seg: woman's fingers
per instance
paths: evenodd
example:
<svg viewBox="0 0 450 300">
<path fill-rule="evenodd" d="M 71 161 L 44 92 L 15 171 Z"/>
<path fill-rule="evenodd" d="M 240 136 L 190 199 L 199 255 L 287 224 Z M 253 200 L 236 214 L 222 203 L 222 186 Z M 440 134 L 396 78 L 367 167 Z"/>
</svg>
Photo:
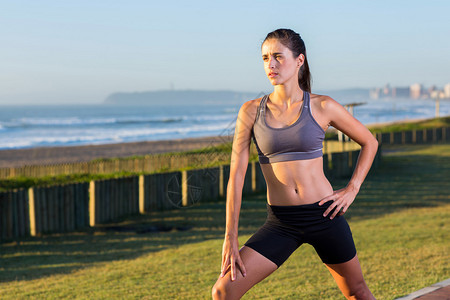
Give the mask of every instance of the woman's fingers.
<svg viewBox="0 0 450 300">
<path fill-rule="evenodd" d="M 319 205 L 322 205 L 328 201 L 332 200 L 333 202 L 327 209 L 322 216 L 327 217 L 332 211 L 334 212 L 330 215 L 330 219 L 333 219 L 337 215 L 341 216 L 345 213 L 352 202 L 353 202 L 356 195 L 352 192 L 345 188 L 336 191 L 332 194 L 320 200 Z"/>
<path fill-rule="evenodd" d="M 238 264 L 242 274 L 245 278 L 246 275 L 246 270 L 243 262 L 241 258 L 240 259 L 240 255 L 237 261 Z"/>
<path fill-rule="evenodd" d="M 236 279 L 238 270 L 238 267 L 241 273 L 245 278 L 246 274 L 246 270 L 243 262 L 239 255 L 235 258 L 234 256 L 229 256 L 231 257 L 225 261 L 228 263 L 223 264 L 222 267 L 220 277 L 224 277 L 228 269 L 230 269 L 231 277 L 232 282 Z"/>
<path fill-rule="evenodd" d="M 236 278 L 236 265 L 234 257 L 232 257 L 231 260 L 231 279 L 233 282 Z"/>
<path fill-rule="evenodd" d="M 333 212 L 330 217 L 330 219 L 334 219 L 332 218 L 336 217 L 337 214 L 341 212 L 342 206 L 343 205 L 336 205 L 336 206 Z"/>
<path fill-rule="evenodd" d="M 233 281 L 236 279 L 238 270 L 238 266 L 242 276 L 246 277 L 246 272 L 245 267 L 241 258 L 240 257 L 238 254 L 236 258 L 232 257 L 231 262 L 231 280 Z"/>
<path fill-rule="evenodd" d="M 330 211 L 333 211 L 337 205 L 336 202 L 333 202 L 327 209 L 324 213 L 323 216 L 326 217 L 332 212 Z M 332 219 L 333 217 L 331 214 L 330 218 Z"/>
<path fill-rule="evenodd" d="M 329 201 L 334 199 L 335 197 L 335 193 L 332 194 L 321 199 L 318 204 L 320 206 Z"/>
<path fill-rule="evenodd" d="M 220 277 L 224 277 L 225 274 L 227 269 L 228 269 L 230 262 L 230 257 L 227 255 L 226 254 L 223 258 L 223 260 L 221 268 L 221 272 Z"/>
</svg>

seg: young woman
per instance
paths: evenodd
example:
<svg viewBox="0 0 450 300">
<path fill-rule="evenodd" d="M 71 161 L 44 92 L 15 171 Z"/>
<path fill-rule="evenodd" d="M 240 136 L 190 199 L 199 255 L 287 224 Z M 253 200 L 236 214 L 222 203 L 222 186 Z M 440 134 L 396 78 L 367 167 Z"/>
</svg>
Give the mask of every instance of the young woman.
<svg viewBox="0 0 450 300">
<path fill-rule="evenodd" d="M 272 273 L 303 243 L 311 244 L 333 276 L 343 294 L 349 299 L 374 299 L 364 280 L 349 226 L 343 216 L 354 200 L 370 168 L 378 147 L 377 141 L 365 127 L 348 113 L 339 103 L 327 96 L 311 94 L 309 70 L 304 42 L 298 34 L 288 29 L 278 29 L 268 34 L 262 45 L 262 57 L 266 74 L 274 88 L 272 94 L 244 103 L 238 113 L 232 150 L 229 182 L 227 188 L 226 223 L 225 239 L 223 245 L 221 273 L 212 290 L 213 299 L 238 299 L 252 287 Z M 239 250 L 238 239 L 238 224 L 244 179 L 248 163 L 250 146 L 252 137 L 257 148 L 261 168 L 267 184 L 268 217 L 264 225 Z M 322 144 L 326 130 L 330 125 L 340 130 L 362 146 L 355 170 L 346 187 L 335 191 L 323 173 Z"/>
</svg>

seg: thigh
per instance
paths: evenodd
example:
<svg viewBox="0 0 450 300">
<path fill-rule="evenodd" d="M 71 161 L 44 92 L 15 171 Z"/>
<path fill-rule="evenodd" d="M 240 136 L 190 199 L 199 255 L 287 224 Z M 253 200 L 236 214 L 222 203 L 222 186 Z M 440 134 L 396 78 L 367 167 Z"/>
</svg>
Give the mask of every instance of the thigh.
<svg viewBox="0 0 450 300">
<path fill-rule="evenodd" d="M 295 230 L 280 223 L 266 222 L 257 232 L 250 237 L 244 245 L 251 248 L 270 260 L 280 267 L 289 257 L 302 243 L 301 235 Z"/>
<path fill-rule="evenodd" d="M 374 299 L 369 290 L 365 282 L 357 255 L 354 258 L 347 262 L 338 264 L 325 264 L 332 275 L 340 289 L 343 294 L 348 298 L 354 295 L 365 295 L 362 299 Z"/>
<path fill-rule="evenodd" d="M 238 299 L 244 295 L 250 288 L 265 278 L 277 269 L 277 265 L 273 262 L 249 247 L 243 246 L 240 250 L 240 255 L 246 269 L 246 275 L 244 278 L 239 270 L 238 270 L 235 281 L 231 281 L 231 273 L 229 267 L 224 277 L 219 277 L 213 288 L 219 290 L 224 294 L 225 294 L 227 299 Z"/>
<path fill-rule="evenodd" d="M 342 215 L 331 220 L 328 219 L 325 227 L 317 233 L 310 236 L 308 242 L 313 246 L 324 264 L 340 264 L 349 261 L 356 256 L 356 250 L 351 231 L 347 222 Z"/>
</svg>

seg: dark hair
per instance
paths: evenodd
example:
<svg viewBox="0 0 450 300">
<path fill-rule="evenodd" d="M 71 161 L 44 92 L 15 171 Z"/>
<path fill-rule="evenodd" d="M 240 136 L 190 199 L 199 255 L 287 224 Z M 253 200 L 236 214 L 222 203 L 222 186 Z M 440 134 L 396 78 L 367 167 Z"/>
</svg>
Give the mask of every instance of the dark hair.
<svg viewBox="0 0 450 300">
<path fill-rule="evenodd" d="M 306 48 L 304 42 L 299 34 L 290 29 L 278 29 L 269 33 L 268 33 L 262 44 L 267 40 L 271 39 L 275 39 L 285 46 L 291 50 L 295 58 L 302 54 L 303 54 L 305 58 L 304 63 L 301 67 L 299 71 L 299 85 L 301 89 L 310 93 L 311 93 L 311 74 L 310 72 L 306 54 Z"/>
</svg>

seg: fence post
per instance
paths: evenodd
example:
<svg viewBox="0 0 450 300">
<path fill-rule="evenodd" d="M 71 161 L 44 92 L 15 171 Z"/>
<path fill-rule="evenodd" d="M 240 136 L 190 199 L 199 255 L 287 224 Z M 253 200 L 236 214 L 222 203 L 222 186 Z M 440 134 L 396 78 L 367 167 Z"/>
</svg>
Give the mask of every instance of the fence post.
<svg viewBox="0 0 450 300">
<path fill-rule="evenodd" d="M 34 192 L 33 187 L 30 187 L 28 190 L 29 206 L 29 213 L 30 231 L 30 235 L 32 236 L 36 236 L 36 216 Z"/>
<path fill-rule="evenodd" d="M 251 173 L 252 171 L 251 186 L 252 192 L 256 192 L 257 189 L 256 184 L 256 162 L 252 161 L 254 162 L 251 162 Z"/>
<path fill-rule="evenodd" d="M 95 181 L 93 180 L 91 180 L 89 186 L 89 225 L 93 227 L 94 226 L 96 225 L 96 209 L 95 188 Z"/>
<path fill-rule="evenodd" d="M 187 171 L 185 170 L 184 169 L 181 173 L 181 180 L 182 198 L 182 206 L 188 206 L 188 188 L 187 175 Z"/>
<path fill-rule="evenodd" d="M 145 212 L 145 192 L 144 179 L 144 175 L 139 175 L 139 212 L 142 214 L 146 213 Z"/>
<path fill-rule="evenodd" d="M 224 167 L 225 166 L 221 165 L 219 167 L 219 197 L 224 197 L 224 184 L 223 180 L 224 174 Z"/>
</svg>

